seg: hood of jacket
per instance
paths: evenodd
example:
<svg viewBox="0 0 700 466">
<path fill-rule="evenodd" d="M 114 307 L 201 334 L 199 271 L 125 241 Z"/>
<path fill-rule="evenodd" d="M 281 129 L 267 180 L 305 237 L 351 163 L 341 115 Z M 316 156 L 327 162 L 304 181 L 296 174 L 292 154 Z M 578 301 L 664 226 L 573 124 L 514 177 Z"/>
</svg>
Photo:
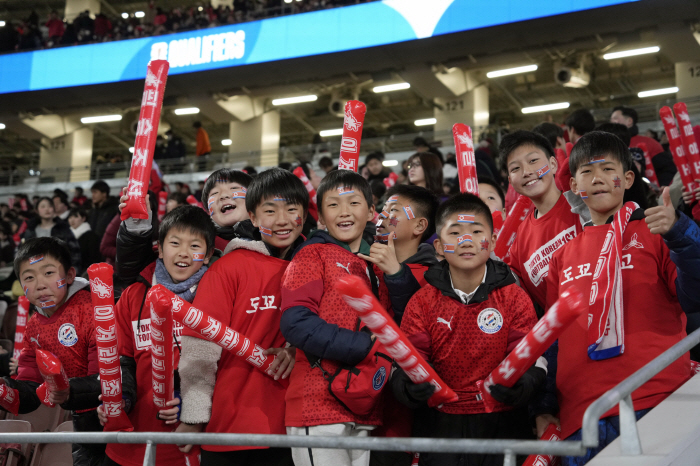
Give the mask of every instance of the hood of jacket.
<svg viewBox="0 0 700 466">
<path fill-rule="evenodd" d="M 63 305 L 69 301 L 73 295 L 75 295 L 79 291 L 87 287 L 89 292 L 89 281 L 85 279 L 80 277 L 76 277 L 70 286 L 69 284 L 68 293 Z M 45 316 L 43 317 L 48 317 L 40 307 L 34 306 L 34 307 L 39 314 Z"/>
<path fill-rule="evenodd" d="M 417 264 L 426 266 L 430 267 L 439 263 L 436 257 L 435 250 L 432 244 L 425 243 L 421 243 L 418 248 L 417 253 L 405 260 L 404 263 L 409 264 Z"/>
<path fill-rule="evenodd" d="M 469 305 L 486 301 L 489 295 L 493 290 L 516 283 L 515 277 L 510 269 L 505 263 L 488 259 L 486 265 L 487 269 L 485 281 L 477 289 L 472 299 L 470 300 Z M 442 295 L 447 296 L 456 300 L 462 302 L 452 287 L 448 261 L 445 260 L 431 267 L 426 271 L 424 276 L 427 282 L 441 291 Z"/>
</svg>

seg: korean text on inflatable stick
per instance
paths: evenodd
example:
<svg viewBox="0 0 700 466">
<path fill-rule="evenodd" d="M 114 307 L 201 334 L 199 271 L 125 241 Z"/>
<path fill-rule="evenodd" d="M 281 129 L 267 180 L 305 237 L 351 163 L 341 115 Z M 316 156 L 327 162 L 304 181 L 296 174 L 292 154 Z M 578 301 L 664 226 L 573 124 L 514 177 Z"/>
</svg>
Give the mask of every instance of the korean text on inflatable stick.
<svg viewBox="0 0 700 466">
<path fill-rule="evenodd" d="M 694 179 L 700 179 L 700 154 L 688 112 L 686 104 L 682 102 L 674 104 L 673 108 L 678 120 L 678 127 L 682 144 L 693 175 Z"/>
<path fill-rule="evenodd" d="M 306 175 L 302 167 L 298 167 L 294 169 L 293 174 L 301 180 L 309 195 L 310 200 L 310 204 L 317 205 L 317 195 L 316 191 L 313 187 L 309 179 Z"/>
<path fill-rule="evenodd" d="M 366 107 L 364 103 L 355 100 L 351 100 L 346 103 L 343 130 L 339 160 L 339 169 L 348 169 L 357 172 L 359 165 L 359 158 L 362 129 L 366 111 Z"/>
<path fill-rule="evenodd" d="M 55 404 L 49 401 L 49 394 L 52 392 L 65 390 L 69 388 L 69 380 L 59 359 L 52 353 L 37 348 L 36 355 L 37 366 L 44 381 L 36 390 L 37 395 L 42 403 L 51 408 L 55 407 Z"/>
<path fill-rule="evenodd" d="M 534 455 L 530 455 L 523 464 L 523 466 L 557 466 L 561 463 L 559 457 L 539 454 Z M 562 432 L 560 427 L 552 423 L 547 428 L 540 439 L 544 441 L 560 441 Z"/>
<path fill-rule="evenodd" d="M 95 337 L 97 349 L 103 408 L 108 421 L 104 426 L 104 431 L 132 431 L 133 427 L 122 407 L 122 387 L 116 319 L 114 314 L 113 267 L 106 263 L 91 264 L 87 271 L 89 276 L 94 316 Z"/>
<path fill-rule="evenodd" d="M 669 142 L 670 150 L 673 156 L 674 162 L 680 174 L 682 183 L 687 192 L 692 192 L 695 184 L 693 179 L 691 167 L 685 152 L 679 132 L 677 128 L 673 114 L 669 107 L 665 106 L 660 109 L 660 114 Z"/>
<path fill-rule="evenodd" d="M 518 228 L 530 212 L 533 204 L 530 199 L 523 195 L 519 195 L 515 203 L 511 209 L 498 235 L 494 252 L 497 257 L 504 259 L 507 255 L 511 246 L 515 240 Z"/>
<path fill-rule="evenodd" d="M 356 311 L 362 321 L 372 332 L 385 348 L 386 351 L 406 373 L 414 383 L 430 382 L 435 388 L 435 392 L 428 401 L 430 407 L 459 400 L 457 394 L 441 379 L 430 365 L 422 358 L 413 345 L 399 328 L 392 318 L 388 316 L 386 312 L 360 277 L 350 275 L 342 278 L 337 282 L 336 286 L 339 292 L 348 305 Z"/>
<path fill-rule="evenodd" d="M 658 187 L 660 186 L 652 161 L 648 148 L 646 143 L 638 143 L 636 147 L 640 149 L 643 153 L 645 162 L 645 171 L 644 175 L 650 182 L 654 184 Z"/>
<path fill-rule="evenodd" d="M 268 369 L 276 357 L 270 355 L 265 355 L 263 349 L 243 335 L 218 321 L 175 295 L 162 285 L 156 285 L 150 289 L 147 298 L 148 303 L 162 302 L 163 306 L 171 305 L 173 320 L 198 333 L 201 337 L 214 343 L 242 358 L 247 362 L 268 375 Z M 288 379 L 277 380 L 283 385 L 288 386 Z"/>
<path fill-rule="evenodd" d="M 145 197 L 148 190 L 155 146 L 163 98 L 169 65 L 167 60 L 153 60 L 148 65 L 140 114 L 138 122 L 133 156 L 130 170 L 127 194 L 129 198 L 121 214 L 121 221 L 129 218 L 148 219 L 148 214 Z"/>
<path fill-rule="evenodd" d="M 24 346 L 24 334 L 26 327 L 28 316 L 28 312 L 30 303 L 26 296 L 20 296 L 18 299 L 16 326 L 14 343 L 13 358 L 18 359 L 21 352 Z"/>
<path fill-rule="evenodd" d="M 153 401 L 155 406 L 159 408 L 165 408 L 167 402 L 174 398 L 174 363 L 173 340 L 173 320 L 171 311 L 173 304 L 171 300 L 149 300 L 149 304 L 151 320 L 151 350 Z"/>
<path fill-rule="evenodd" d="M 10 387 L 6 385 L 0 385 L 0 406 L 4 409 L 16 416 L 18 414 L 20 406 L 19 395 L 18 390 Z"/>
<path fill-rule="evenodd" d="M 478 196 L 479 194 L 475 159 L 471 128 L 463 123 L 457 123 L 453 125 L 452 131 L 455 144 L 458 172 L 459 185 L 461 193 L 470 193 Z"/>
<path fill-rule="evenodd" d="M 575 287 L 570 287 L 563 292 L 555 304 L 546 312 L 544 316 L 495 369 L 482 381 L 477 382 L 486 411 L 491 413 L 498 404 L 491 396 L 489 389 L 493 384 L 499 384 L 511 388 L 519 379 L 551 345 L 568 326 L 573 323 L 586 308 L 583 296 Z"/>
<path fill-rule="evenodd" d="M 159 222 L 165 216 L 167 208 L 167 201 L 168 193 L 164 191 L 162 191 L 158 193 L 158 211 L 157 213 Z"/>
</svg>

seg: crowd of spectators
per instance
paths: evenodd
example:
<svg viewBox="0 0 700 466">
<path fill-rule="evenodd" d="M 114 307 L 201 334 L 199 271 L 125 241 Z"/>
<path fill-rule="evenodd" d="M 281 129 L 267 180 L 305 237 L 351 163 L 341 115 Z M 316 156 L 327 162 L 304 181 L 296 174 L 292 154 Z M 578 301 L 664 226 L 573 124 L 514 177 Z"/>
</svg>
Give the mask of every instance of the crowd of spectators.
<svg viewBox="0 0 700 466">
<path fill-rule="evenodd" d="M 319 10 L 366 2 L 375 0 L 306 0 L 287 3 L 283 0 L 234 0 L 232 8 L 228 6 L 194 5 L 166 10 L 152 5 L 139 19 L 130 13 L 127 18 L 110 15 L 103 12 L 93 15 L 87 9 L 71 21 L 64 21 L 58 11 L 54 10 L 44 19 L 35 11 L 22 21 L 7 20 L 5 26 L 0 28 L 0 52 L 35 49 L 137 38 L 245 22 L 271 17 Z"/>
</svg>

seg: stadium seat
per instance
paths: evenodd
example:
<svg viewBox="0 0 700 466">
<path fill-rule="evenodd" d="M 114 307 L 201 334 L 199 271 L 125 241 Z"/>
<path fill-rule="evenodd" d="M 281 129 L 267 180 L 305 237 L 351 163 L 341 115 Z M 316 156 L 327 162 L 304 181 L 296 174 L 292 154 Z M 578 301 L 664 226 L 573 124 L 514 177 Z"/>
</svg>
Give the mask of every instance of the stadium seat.
<svg viewBox="0 0 700 466">
<path fill-rule="evenodd" d="M 73 462 L 72 457 L 72 448 L 70 443 L 58 443 L 54 444 L 38 444 L 31 462 L 30 466 L 72 466 Z M 56 432 L 73 432 L 73 426 L 72 421 L 68 421 L 62 423 L 53 430 Z"/>
<path fill-rule="evenodd" d="M 21 433 L 25 432 L 28 433 L 33 431 L 32 426 L 28 421 L 20 420 L 2 420 L 0 423 L 0 433 Z M 8 452 L 6 464 L 8 466 L 16 466 L 19 464 L 27 464 L 30 453 L 33 445 L 28 443 L 26 444 L 21 444 L 20 448 L 21 454 L 25 459 L 25 461 L 21 462 L 19 457 L 12 451 Z"/>
<path fill-rule="evenodd" d="M 42 432 L 53 431 L 59 424 L 59 423 L 63 418 L 64 410 L 59 407 L 50 408 L 42 404 L 38 409 L 30 413 L 14 416 L 11 414 L 7 414 L 7 419 L 14 420 L 21 420 L 29 422 L 32 426 L 34 432 Z"/>
</svg>

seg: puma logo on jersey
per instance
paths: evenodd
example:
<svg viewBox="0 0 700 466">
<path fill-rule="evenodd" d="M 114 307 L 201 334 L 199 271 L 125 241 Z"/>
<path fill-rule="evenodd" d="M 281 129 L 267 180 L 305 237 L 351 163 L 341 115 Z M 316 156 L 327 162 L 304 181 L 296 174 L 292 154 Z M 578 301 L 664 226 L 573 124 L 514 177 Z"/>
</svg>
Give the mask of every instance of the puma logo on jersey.
<svg viewBox="0 0 700 466">
<path fill-rule="evenodd" d="M 644 247 L 642 243 L 638 241 L 637 233 L 634 233 L 629 243 L 623 247 L 623 250 L 627 250 L 631 248 L 636 248 L 643 249 Z"/>
<path fill-rule="evenodd" d="M 451 320 L 452 321 L 454 316 L 452 316 L 450 320 L 450 321 L 446 321 L 446 320 L 440 317 L 437 318 L 437 323 L 441 323 L 446 325 L 450 331 L 452 331 L 451 324 Z"/>
<path fill-rule="evenodd" d="M 38 347 L 41 347 L 39 342 L 37 338 L 31 337 L 30 338 L 30 342 L 35 342 Z M 37 336 L 38 338 L 38 335 Z"/>
<path fill-rule="evenodd" d="M 347 264 L 347 266 L 345 266 L 338 262 L 336 262 L 336 265 L 341 268 L 346 270 L 349 273 L 347 274 L 351 274 L 349 270 L 350 263 Z"/>
</svg>

